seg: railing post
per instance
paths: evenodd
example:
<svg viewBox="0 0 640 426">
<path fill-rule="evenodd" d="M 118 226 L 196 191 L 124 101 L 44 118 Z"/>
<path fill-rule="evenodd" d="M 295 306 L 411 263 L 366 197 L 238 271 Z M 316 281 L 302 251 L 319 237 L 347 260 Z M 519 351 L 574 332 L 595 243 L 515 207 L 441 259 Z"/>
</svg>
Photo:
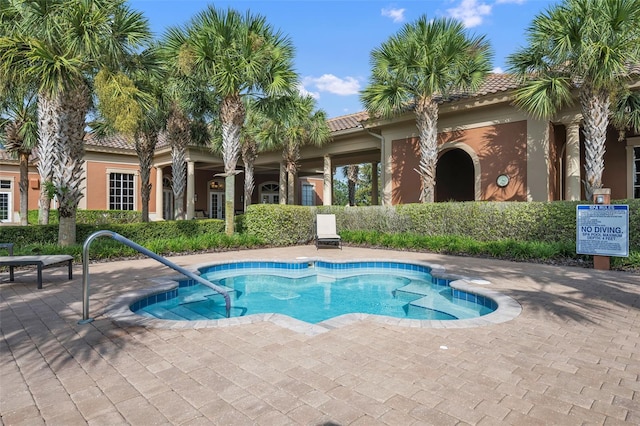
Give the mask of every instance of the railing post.
<svg viewBox="0 0 640 426">
<path fill-rule="evenodd" d="M 173 263 L 140 245 L 112 231 L 106 230 L 101 230 L 90 235 L 85 241 L 83 247 L 83 319 L 77 323 L 82 324 L 86 324 L 92 322 L 94 318 L 89 318 L 89 249 L 90 245 L 95 238 L 102 236 L 108 236 L 115 240 L 124 244 L 151 258 L 204 285 L 211 288 L 223 296 L 225 300 L 226 314 L 228 319 L 230 316 L 230 297 L 227 291 L 222 288 L 187 270 Z"/>
<path fill-rule="evenodd" d="M 114 231 L 103 230 L 102 231 L 98 231 L 90 235 L 85 241 L 83 245 L 83 256 L 82 254 L 83 269 L 83 319 L 77 323 L 81 324 L 86 324 L 92 322 L 94 318 L 89 318 L 89 249 L 90 245 L 95 238 L 103 235 L 113 237 Z"/>
</svg>

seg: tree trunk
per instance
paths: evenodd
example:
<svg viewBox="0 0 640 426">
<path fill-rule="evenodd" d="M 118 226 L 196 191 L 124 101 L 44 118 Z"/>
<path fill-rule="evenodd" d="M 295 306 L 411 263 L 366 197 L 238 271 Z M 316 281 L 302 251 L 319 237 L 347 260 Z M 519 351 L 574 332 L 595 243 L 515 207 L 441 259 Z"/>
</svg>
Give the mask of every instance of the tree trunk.
<svg viewBox="0 0 640 426">
<path fill-rule="evenodd" d="M 90 96 L 89 90 L 84 82 L 78 82 L 73 88 L 62 91 L 59 95 L 62 99 L 61 110 L 57 112 L 59 117 L 65 117 L 59 136 L 56 140 L 58 160 L 54 166 L 53 182 L 58 196 L 60 220 L 71 220 L 74 222 L 68 225 L 66 230 L 60 225 L 59 234 L 59 244 L 63 246 L 75 244 L 75 223 L 77 206 L 83 195 L 81 186 L 84 179 L 84 153 L 85 119 L 89 108 Z"/>
<path fill-rule="evenodd" d="M 250 166 L 245 165 L 245 170 L 244 177 L 245 181 L 244 190 L 244 203 L 243 207 L 245 212 L 252 202 L 251 200 L 254 187 L 254 173 L 253 164 L 249 165 Z"/>
<path fill-rule="evenodd" d="M 29 184 L 28 179 L 28 166 L 29 152 L 20 152 L 20 180 L 19 184 L 20 196 L 20 222 L 21 226 L 28 226 L 28 188 Z"/>
<path fill-rule="evenodd" d="M 604 90 L 595 90 L 591 87 L 585 84 L 580 93 L 580 101 L 583 117 L 583 130 L 585 138 L 584 142 L 585 148 L 585 194 L 588 201 L 591 201 L 593 197 L 593 191 L 603 187 L 602 180 L 602 175 L 605 167 L 604 160 L 607 128 L 609 123 L 610 95 Z"/>
<path fill-rule="evenodd" d="M 279 180 L 279 204 L 287 204 L 287 177 L 286 166 L 282 165 L 285 163 L 281 163 L 280 167 Z"/>
<path fill-rule="evenodd" d="M 59 216 L 59 229 L 58 244 L 61 246 L 68 246 L 72 245 L 76 243 L 76 211 L 72 211 L 69 216 Z"/>
<path fill-rule="evenodd" d="M 422 189 L 420 198 L 423 203 L 432 203 L 435 199 L 435 176 L 437 160 L 437 134 L 438 106 L 436 102 L 429 98 L 418 101 L 415 108 L 416 121 L 420 136 L 419 144 L 420 150 L 419 174 L 422 182 Z"/>
<path fill-rule="evenodd" d="M 223 99 L 220 108 L 220 116 L 222 131 L 222 152 L 226 178 L 225 179 L 225 230 L 227 235 L 231 235 L 234 233 L 235 195 L 235 171 L 241 148 L 240 143 L 240 137 L 241 129 L 244 123 L 246 112 L 241 98 L 239 94 L 234 94 Z"/>
<path fill-rule="evenodd" d="M 142 222 L 149 222 L 149 204 L 152 187 L 150 183 L 150 176 L 154 152 L 157 140 L 157 132 L 150 132 L 147 134 L 142 134 L 136 137 L 136 150 L 138 157 L 140 166 L 141 186 L 142 216 Z"/>
<path fill-rule="evenodd" d="M 188 117 L 174 104 L 167 124 L 169 139 L 171 145 L 172 167 L 172 185 L 174 197 L 174 219 L 181 220 L 185 219 L 184 199 L 184 195 L 186 184 L 186 148 L 190 139 L 190 123 Z"/>
<path fill-rule="evenodd" d="M 142 222 L 149 222 L 149 205 L 151 189 L 151 185 L 149 182 L 149 176 L 146 177 L 147 180 L 145 185 L 144 180 L 145 179 L 142 175 L 142 170 L 141 173 L 141 200 L 142 204 L 141 209 L 141 218 Z"/>
<path fill-rule="evenodd" d="M 356 186 L 358 178 L 359 170 L 359 165 L 348 165 L 346 169 L 347 176 L 348 180 L 348 197 L 350 206 L 355 206 L 356 202 L 355 201 Z"/>
<path fill-rule="evenodd" d="M 234 205 L 235 183 L 235 174 L 225 176 L 225 233 L 230 236 L 234 234 L 235 231 L 234 226 Z"/>
<path fill-rule="evenodd" d="M 172 164 L 172 183 L 174 198 L 174 220 L 185 220 L 184 196 L 186 183 L 186 163 L 184 160 L 184 149 L 178 149 L 176 150 L 172 150 L 172 155 L 173 159 Z M 182 160 L 179 160 L 181 156 Z"/>
<path fill-rule="evenodd" d="M 40 188 L 39 206 L 38 219 L 38 224 L 45 225 L 49 223 L 50 206 L 51 200 L 48 193 L 47 187 L 48 183 L 41 181 Z"/>
<path fill-rule="evenodd" d="M 250 204 L 251 206 L 251 198 L 255 187 L 254 174 L 254 164 L 257 157 L 257 146 L 254 140 L 246 140 L 242 147 L 242 159 L 245 167 L 244 178 L 244 210 L 245 212 Z"/>
<path fill-rule="evenodd" d="M 295 186 L 296 176 L 295 172 L 289 170 L 288 175 L 288 181 L 287 200 L 287 204 L 291 205 L 295 204 Z"/>
<path fill-rule="evenodd" d="M 184 205 L 185 203 L 185 199 L 184 192 L 177 193 L 177 195 L 174 191 L 174 220 L 185 220 L 186 215 L 185 214 L 185 209 Z"/>
<path fill-rule="evenodd" d="M 56 150 L 56 137 L 60 134 L 62 125 L 59 117 L 56 113 L 61 107 L 61 102 L 59 97 L 51 97 L 43 93 L 39 93 L 37 106 L 38 110 L 38 155 L 39 159 L 37 167 L 40 178 L 40 188 L 39 209 L 38 224 L 49 224 L 49 213 L 52 195 L 49 190 L 53 175 L 53 168 L 58 156 Z"/>
</svg>

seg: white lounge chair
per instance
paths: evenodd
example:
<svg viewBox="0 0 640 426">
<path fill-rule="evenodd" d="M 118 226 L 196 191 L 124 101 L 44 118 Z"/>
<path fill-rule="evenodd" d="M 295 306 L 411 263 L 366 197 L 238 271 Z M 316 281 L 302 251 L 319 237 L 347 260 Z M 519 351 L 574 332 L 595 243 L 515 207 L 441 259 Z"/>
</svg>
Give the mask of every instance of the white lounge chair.
<svg viewBox="0 0 640 426">
<path fill-rule="evenodd" d="M 335 214 L 318 214 L 316 217 L 316 248 L 318 249 L 321 245 L 325 245 L 342 249 L 341 237 L 337 234 L 336 225 L 336 219 Z"/>
</svg>

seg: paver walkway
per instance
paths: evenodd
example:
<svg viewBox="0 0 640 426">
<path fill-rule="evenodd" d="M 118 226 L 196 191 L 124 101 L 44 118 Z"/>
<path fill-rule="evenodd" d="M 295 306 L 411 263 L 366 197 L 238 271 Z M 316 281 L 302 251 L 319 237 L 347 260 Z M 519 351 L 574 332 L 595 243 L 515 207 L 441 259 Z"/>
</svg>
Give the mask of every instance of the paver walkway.
<svg viewBox="0 0 640 426">
<path fill-rule="evenodd" d="M 376 258 L 426 261 L 444 266 L 448 271 L 491 280 L 491 287 L 516 299 L 524 308 L 520 316 L 502 324 L 466 329 L 430 329 L 395 326 L 367 319 L 311 337 L 269 322 L 184 330 L 118 327 L 103 312 L 114 296 L 148 283 L 149 278 L 174 274 L 153 259 L 91 264 L 91 313 L 97 320 L 87 325 L 76 324 L 82 315 L 82 270 L 77 264 L 73 281 L 67 281 L 66 271 L 50 271 L 41 291 L 35 288 L 35 271 L 17 270 L 15 283 L 8 283 L 8 273 L 0 273 L 0 411 L 2 424 L 103 425 L 135 424 L 223 425 L 248 424 L 271 425 L 302 424 L 314 425 L 537 424 L 640 424 L 640 275 L 459 257 L 344 247 L 342 251 L 307 246 L 175 257 L 171 259 L 183 267 L 213 260 L 248 258 L 274 258 L 289 260 L 302 256 L 342 259 Z"/>
</svg>

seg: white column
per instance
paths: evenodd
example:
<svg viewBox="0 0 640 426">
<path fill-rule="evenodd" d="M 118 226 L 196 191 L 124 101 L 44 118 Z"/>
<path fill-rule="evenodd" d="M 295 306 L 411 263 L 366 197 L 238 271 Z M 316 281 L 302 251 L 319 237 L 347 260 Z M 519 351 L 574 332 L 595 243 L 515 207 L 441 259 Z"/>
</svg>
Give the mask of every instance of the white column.
<svg viewBox="0 0 640 426">
<path fill-rule="evenodd" d="M 381 159 L 382 201 L 381 205 L 392 206 L 392 192 L 393 188 L 392 175 L 392 141 L 384 139 L 382 144 Z"/>
<path fill-rule="evenodd" d="M 162 166 L 156 166 L 156 180 L 155 184 L 156 194 L 155 220 L 163 220 L 163 171 Z"/>
<path fill-rule="evenodd" d="M 285 170 L 285 165 L 281 161 L 280 166 L 279 189 L 279 204 L 287 204 L 287 174 Z"/>
<path fill-rule="evenodd" d="M 580 167 L 579 121 L 574 121 L 566 125 L 566 143 L 565 178 L 565 200 L 572 200 L 570 201 L 580 200 L 581 196 Z"/>
<path fill-rule="evenodd" d="M 371 201 L 371 205 L 377 205 L 379 204 L 378 199 L 378 176 L 377 169 L 378 163 L 374 161 L 371 165 L 372 174 L 371 178 L 372 186 Z"/>
<path fill-rule="evenodd" d="M 549 201 L 550 197 L 549 161 L 549 122 L 546 120 L 538 120 L 529 118 L 527 122 L 527 175 L 526 179 L 527 185 L 527 201 Z"/>
<path fill-rule="evenodd" d="M 195 165 L 193 161 L 188 161 L 187 164 L 187 206 L 186 219 L 193 219 L 195 215 L 195 205 L 194 201 L 195 191 Z"/>
<path fill-rule="evenodd" d="M 323 178 L 323 205 L 328 206 L 332 205 L 332 164 L 330 154 L 324 155 Z"/>
</svg>

